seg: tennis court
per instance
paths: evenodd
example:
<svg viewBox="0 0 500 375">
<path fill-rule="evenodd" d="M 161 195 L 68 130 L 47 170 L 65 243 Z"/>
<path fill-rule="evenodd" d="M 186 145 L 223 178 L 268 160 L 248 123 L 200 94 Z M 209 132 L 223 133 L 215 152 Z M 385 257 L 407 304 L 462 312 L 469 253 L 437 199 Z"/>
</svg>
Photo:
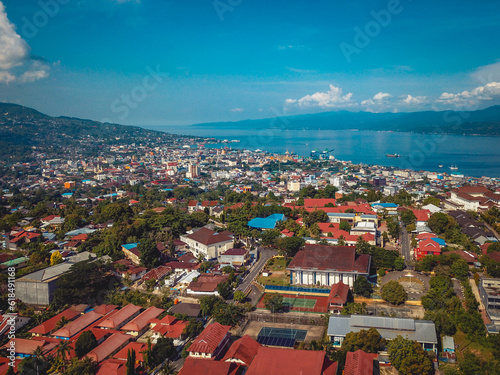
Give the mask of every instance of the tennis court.
<svg viewBox="0 0 500 375">
<path fill-rule="evenodd" d="M 284 297 L 283 300 L 283 304 L 288 307 L 290 308 L 294 307 L 295 308 L 307 308 L 312 309 L 315 307 L 316 301 L 315 299 L 308 299 L 299 297 L 293 298 L 295 297 Z"/>
<path fill-rule="evenodd" d="M 258 335 L 257 340 L 260 344 L 270 346 L 290 347 L 294 347 L 296 341 L 304 341 L 307 334 L 307 330 L 302 330 L 287 328 L 266 327 L 262 327 Z"/>
</svg>

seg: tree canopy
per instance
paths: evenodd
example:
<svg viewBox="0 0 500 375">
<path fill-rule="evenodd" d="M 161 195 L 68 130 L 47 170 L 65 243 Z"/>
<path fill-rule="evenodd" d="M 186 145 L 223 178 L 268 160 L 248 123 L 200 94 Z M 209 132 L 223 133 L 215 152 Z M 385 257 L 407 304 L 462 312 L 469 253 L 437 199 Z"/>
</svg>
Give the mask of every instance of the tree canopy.
<svg viewBox="0 0 500 375">
<path fill-rule="evenodd" d="M 434 368 L 431 360 L 420 344 L 415 341 L 409 340 L 398 335 L 397 337 L 389 342 L 387 346 L 389 353 L 389 358 L 392 365 L 398 370 L 401 375 L 412 375 L 416 374 L 423 375 L 429 375 L 434 374 Z"/>
<path fill-rule="evenodd" d="M 391 280 L 382 286 L 381 291 L 381 297 L 386 301 L 394 305 L 399 305 L 404 304 L 408 297 L 406 292 L 401 284 L 394 280 Z"/>
</svg>

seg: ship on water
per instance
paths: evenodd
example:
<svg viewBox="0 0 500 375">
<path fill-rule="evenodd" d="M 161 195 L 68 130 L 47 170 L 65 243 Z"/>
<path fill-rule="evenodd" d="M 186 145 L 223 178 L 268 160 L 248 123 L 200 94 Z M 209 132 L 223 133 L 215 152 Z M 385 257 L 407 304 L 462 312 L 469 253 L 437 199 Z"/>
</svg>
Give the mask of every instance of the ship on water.
<svg viewBox="0 0 500 375">
<path fill-rule="evenodd" d="M 455 165 L 451 165 L 449 168 L 452 170 L 458 170 L 458 167 Z"/>
<path fill-rule="evenodd" d="M 398 158 L 401 156 L 398 154 L 386 154 L 386 157 L 393 158 Z"/>
</svg>

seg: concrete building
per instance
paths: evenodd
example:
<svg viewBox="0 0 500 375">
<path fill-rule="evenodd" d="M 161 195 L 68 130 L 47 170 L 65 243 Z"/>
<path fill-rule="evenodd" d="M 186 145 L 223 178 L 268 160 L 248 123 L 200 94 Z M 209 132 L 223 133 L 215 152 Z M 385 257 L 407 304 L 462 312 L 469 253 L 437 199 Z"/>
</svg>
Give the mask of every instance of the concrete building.
<svg viewBox="0 0 500 375">
<path fill-rule="evenodd" d="M 480 295 L 483 305 L 485 306 L 486 312 L 492 324 L 487 326 L 488 331 L 492 333 L 499 333 L 500 329 L 500 279 L 487 278 L 483 278 L 480 280 L 479 289 Z"/>
<path fill-rule="evenodd" d="M 348 333 L 375 328 L 385 340 L 395 339 L 398 335 L 416 341 L 421 344 L 424 350 L 431 351 L 437 354 L 438 340 L 434 323 L 426 320 L 417 320 L 410 318 L 401 318 L 359 315 L 344 316 L 340 315 L 334 315 L 329 318 L 327 333 L 334 347 L 341 347 L 343 341 Z"/>
<path fill-rule="evenodd" d="M 304 248 L 297 253 L 287 268 L 290 273 L 290 283 L 293 285 L 322 285 L 331 286 L 341 281 L 345 284 L 352 288 L 357 277 L 361 275 L 367 277 L 369 274 L 371 259 L 370 255 L 366 254 L 357 254 L 354 246 L 338 246 L 310 245 L 306 244 Z"/>
<path fill-rule="evenodd" d="M 26 275 L 17 280 L 16 281 L 16 298 L 17 298 L 25 303 L 35 305 L 49 305 L 52 300 L 53 294 L 56 288 L 56 282 L 62 275 L 70 270 L 71 266 L 81 261 L 88 260 L 90 256 L 96 258 L 96 255 L 88 252 L 84 252 L 68 258 L 68 260 L 64 262 Z"/>
</svg>

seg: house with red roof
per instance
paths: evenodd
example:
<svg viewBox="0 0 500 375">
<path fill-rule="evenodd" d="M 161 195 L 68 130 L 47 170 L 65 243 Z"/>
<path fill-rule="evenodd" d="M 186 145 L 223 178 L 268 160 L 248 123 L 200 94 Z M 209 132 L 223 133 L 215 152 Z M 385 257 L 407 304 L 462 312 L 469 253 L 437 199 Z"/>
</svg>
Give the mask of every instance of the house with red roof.
<svg viewBox="0 0 500 375">
<path fill-rule="evenodd" d="M 27 339 L 17 338 L 13 338 L 2 347 L 2 349 L 6 349 L 10 348 L 10 343 L 13 342 L 15 349 L 15 356 L 21 358 L 29 357 L 33 355 L 33 352 L 39 347 L 43 348 L 42 349 L 44 353 L 56 346 L 53 342 L 42 340 Z"/>
<path fill-rule="evenodd" d="M 221 254 L 234 247 L 234 241 L 233 234 L 227 231 L 219 233 L 210 229 L 203 227 L 193 232 L 193 233 L 180 236 L 180 240 L 186 243 L 189 250 L 195 257 L 202 256 L 206 259 L 215 259 Z"/>
<path fill-rule="evenodd" d="M 104 316 L 104 314 L 97 313 L 96 311 L 89 311 L 89 312 L 81 316 L 52 333 L 51 336 L 57 338 L 64 340 L 70 340 L 70 339 Z"/>
<path fill-rule="evenodd" d="M 336 204 L 336 200 L 334 199 L 304 199 L 304 207 L 309 208 L 322 208 L 326 206 L 327 205 L 331 205 L 335 206 Z"/>
<path fill-rule="evenodd" d="M 425 209 L 411 209 L 414 214 L 416 218 L 416 224 L 417 226 L 421 225 L 425 225 L 428 221 L 432 213 L 429 210 Z"/>
<path fill-rule="evenodd" d="M 429 238 L 419 242 L 417 248 L 415 248 L 415 256 L 418 261 L 427 255 L 440 255 L 441 253 L 441 246 L 434 240 L 430 238 Z"/>
<path fill-rule="evenodd" d="M 45 336 L 49 335 L 54 332 L 59 321 L 63 318 L 69 321 L 74 319 L 82 313 L 70 307 L 62 312 L 47 320 L 29 331 L 33 336 Z"/>
<path fill-rule="evenodd" d="M 227 362 L 232 362 L 238 364 L 242 366 L 249 367 L 262 345 L 248 335 L 244 335 L 244 336 L 234 342 L 231 346 L 222 360 L 222 361 Z"/>
<path fill-rule="evenodd" d="M 131 304 L 129 304 L 119 310 L 117 310 L 112 313 L 108 315 L 106 319 L 96 324 L 97 328 L 113 330 L 117 330 L 134 318 L 138 315 L 142 309 L 142 307 Z"/>
<path fill-rule="evenodd" d="M 230 335 L 229 331 L 231 327 L 220 324 L 216 322 L 215 323 L 208 325 L 192 343 L 188 350 L 189 352 L 189 357 L 214 360 L 218 358 L 228 346 L 230 339 Z"/>
<path fill-rule="evenodd" d="M 90 358 L 96 362 L 99 363 L 106 359 L 127 345 L 131 338 L 130 336 L 119 332 L 113 334 L 102 343 L 88 353 L 85 357 Z"/>
<path fill-rule="evenodd" d="M 249 367 L 245 375 L 264 375 L 275 374 L 298 375 L 336 375 L 338 363 L 328 359 L 323 351 L 300 350 L 288 349 L 274 348 L 262 346 Z"/>
<path fill-rule="evenodd" d="M 147 272 L 147 268 L 139 266 L 133 263 L 128 259 L 121 259 L 113 263 L 119 266 L 113 272 L 117 277 L 124 278 L 128 277 L 132 282 L 138 280 L 144 276 Z"/>
<path fill-rule="evenodd" d="M 241 368 L 237 364 L 228 362 L 212 361 L 208 361 L 204 359 L 189 357 L 185 361 L 181 370 L 177 375 L 238 375 L 242 374 Z"/>
<path fill-rule="evenodd" d="M 347 352 L 344 370 L 343 375 L 373 375 L 374 371 L 374 360 L 377 356 L 377 354 L 373 354 L 367 353 L 361 350 L 358 350 L 354 352 Z"/>
<path fill-rule="evenodd" d="M 101 362 L 99 365 L 96 375 L 127 375 L 126 360 L 107 359 Z"/>
<path fill-rule="evenodd" d="M 347 303 L 350 287 L 341 281 L 331 286 L 332 287 L 327 301 L 328 305 L 328 309 L 330 313 L 335 314 L 340 314 L 343 308 Z"/>
<path fill-rule="evenodd" d="M 302 250 L 299 250 L 287 268 L 290 273 L 290 284 L 295 285 L 323 285 L 332 286 L 340 281 L 352 287 L 356 278 L 362 275 L 366 277 L 369 275 L 371 260 L 371 256 L 367 254 L 357 254 L 354 246 L 334 246 L 306 244 Z"/>
<path fill-rule="evenodd" d="M 185 336 L 184 331 L 190 322 L 177 319 L 174 315 L 166 315 L 162 320 L 154 319 L 150 320 L 150 325 L 152 333 L 151 337 L 152 341 L 156 343 L 158 339 L 163 338 L 172 338 L 175 346 L 179 346 L 185 344 Z"/>
<path fill-rule="evenodd" d="M 130 350 L 135 351 L 136 357 L 136 363 L 143 364 L 144 362 L 144 353 L 148 347 L 148 343 L 138 342 L 130 342 L 115 354 L 113 355 L 113 359 L 126 361 L 128 357 L 128 351 Z"/>
<path fill-rule="evenodd" d="M 218 285 L 227 281 L 229 275 L 209 274 L 202 274 L 198 276 L 197 281 L 192 281 L 188 286 L 186 291 L 188 295 L 200 295 L 198 296 L 207 295 L 219 295 L 217 289 Z"/>
<path fill-rule="evenodd" d="M 189 200 L 187 208 L 188 208 L 188 212 L 194 212 L 200 209 L 200 205 L 198 201 L 194 200 Z"/>
<path fill-rule="evenodd" d="M 152 306 L 151 306 L 132 320 L 122 327 L 120 329 L 130 335 L 135 336 L 139 336 L 146 332 L 149 328 L 149 322 L 153 319 L 159 316 L 165 310 Z"/>
</svg>

